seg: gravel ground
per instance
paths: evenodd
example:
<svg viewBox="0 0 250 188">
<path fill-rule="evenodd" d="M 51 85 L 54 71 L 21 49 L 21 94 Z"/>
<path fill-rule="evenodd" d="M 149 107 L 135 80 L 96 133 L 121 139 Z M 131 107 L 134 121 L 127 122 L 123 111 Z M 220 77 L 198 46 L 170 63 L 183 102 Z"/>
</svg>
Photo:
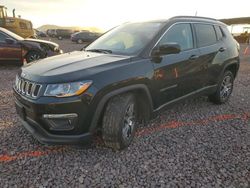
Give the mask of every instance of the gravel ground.
<svg viewBox="0 0 250 188">
<path fill-rule="evenodd" d="M 28 134 L 21 125 L 15 112 L 11 88 L 18 66 L 0 66 L 0 187 L 129 187 L 250 187 L 250 78 L 250 56 L 243 56 L 239 74 L 236 80 L 233 95 L 228 103 L 220 106 L 208 102 L 206 97 L 202 97 L 179 104 L 159 114 L 159 116 L 137 131 L 137 135 L 132 145 L 126 150 L 117 153 L 104 147 L 102 142 L 97 138 L 90 146 L 80 147 L 59 146 L 55 147 L 41 145 Z M 69 40 L 58 41 L 65 52 L 80 49 L 82 45 L 73 44 Z"/>
</svg>

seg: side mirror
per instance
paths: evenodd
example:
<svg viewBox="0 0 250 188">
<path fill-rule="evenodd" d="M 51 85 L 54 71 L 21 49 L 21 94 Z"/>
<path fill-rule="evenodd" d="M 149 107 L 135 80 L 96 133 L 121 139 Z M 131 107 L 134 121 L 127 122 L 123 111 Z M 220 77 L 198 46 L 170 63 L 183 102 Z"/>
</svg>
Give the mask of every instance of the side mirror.
<svg viewBox="0 0 250 188">
<path fill-rule="evenodd" d="M 5 41 L 7 44 L 14 44 L 16 41 L 14 39 L 10 38 L 6 38 Z"/>
<path fill-rule="evenodd" d="M 181 49 L 180 45 L 177 43 L 166 43 L 168 44 L 163 44 L 154 48 L 152 52 L 152 56 L 158 56 L 170 54 L 176 54 L 180 53 Z"/>
</svg>

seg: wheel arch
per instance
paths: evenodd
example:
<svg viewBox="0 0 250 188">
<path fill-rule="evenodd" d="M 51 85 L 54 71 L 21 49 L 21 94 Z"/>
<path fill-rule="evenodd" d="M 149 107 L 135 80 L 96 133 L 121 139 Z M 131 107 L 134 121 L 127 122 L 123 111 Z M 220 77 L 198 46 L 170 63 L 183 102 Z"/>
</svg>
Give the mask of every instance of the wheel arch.
<svg viewBox="0 0 250 188">
<path fill-rule="evenodd" d="M 41 59 L 42 58 L 46 57 L 46 53 L 42 53 L 40 50 L 34 49 L 32 49 L 27 52 L 26 53 L 24 56 L 24 58 L 28 59 L 27 58 L 27 56 L 32 53 L 37 53 L 41 55 Z"/>
<path fill-rule="evenodd" d="M 98 123 L 102 117 L 105 108 L 108 102 L 112 97 L 130 92 L 134 94 L 139 105 L 139 109 L 141 113 L 140 120 L 142 120 L 143 122 L 144 117 L 148 117 L 144 120 L 146 121 L 151 117 L 153 110 L 153 103 L 151 95 L 146 85 L 142 84 L 136 84 L 134 85 L 127 86 L 119 89 L 114 90 L 104 95 L 98 103 L 94 114 L 90 125 L 89 132 L 92 133 L 95 131 L 98 126 Z"/>
<path fill-rule="evenodd" d="M 239 63 L 234 62 L 230 64 L 229 64 L 225 67 L 223 72 L 227 71 L 228 70 L 232 72 L 234 76 L 234 78 L 236 78 L 238 70 L 239 70 Z"/>
<path fill-rule="evenodd" d="M 220 73 L 219 78 L 218 76 L 218 81 L 222 78 L 225 72 L 225 71 L 229 70 L 233 73 L 234 77 L 234 79 L 237 75 L 239 68 L 240 65 L 239 60 L 240 62 L 239 58 L 238 60 L 235 59 L 234 61 L 228 62 L 224 65 L 221 72 Z"/>
</svg>

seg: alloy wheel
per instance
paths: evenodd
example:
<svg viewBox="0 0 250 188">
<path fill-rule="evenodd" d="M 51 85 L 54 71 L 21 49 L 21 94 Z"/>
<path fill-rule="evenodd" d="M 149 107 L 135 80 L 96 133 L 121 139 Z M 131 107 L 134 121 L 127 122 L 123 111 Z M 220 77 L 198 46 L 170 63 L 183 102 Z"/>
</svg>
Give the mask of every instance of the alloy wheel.
<svg viewBox="0 0 250 188">
<path fill-rule="evenodd" d="M 40 55 L 36 53 L 30 55 L 28 61 L 29 59 L 29 62 L 40 59 Z"/>
<path fill-rule="evenodd" d="M 220 91 L 220 96 L 222 100 L 226 100 L 230 95 L 232 91 L 233 84 L 233 80 L 231 76 L 227 76 L 223 79 Z"/>
<path fill-rule="evenodd" d="M 130 104 L 126 110 L 124 118 L 124 125 L 122 129 L 122 135 L 124 139 L 124 140 L 129 141 L 133 135 L 134 130 L 136 121 L 135 112 L 135 106 L 134 104 Z"/>
</svg>

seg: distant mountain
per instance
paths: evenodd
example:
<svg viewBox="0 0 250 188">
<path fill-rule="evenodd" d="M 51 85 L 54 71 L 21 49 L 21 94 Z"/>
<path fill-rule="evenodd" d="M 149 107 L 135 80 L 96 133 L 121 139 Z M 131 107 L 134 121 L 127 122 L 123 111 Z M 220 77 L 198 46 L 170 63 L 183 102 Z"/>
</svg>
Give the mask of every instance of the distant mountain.
<svg viewBox="0 0 250 188">
<path fill-rule="evenodd" d="M 81 31 L 79 30 L 87 30 L 93 32 L 98 32 L 102 33 L 103 31 L 101 29 L 94 27 L 85 27 L 73 26 L 67 27 L 69 26 L 65 26 L 49 25 L 43 25 L 39 27 L 38 26 L 37 30 L 44 31 L 48 30 L 49 29 L 66 29 L 77 30 Z"/>
</svg>

